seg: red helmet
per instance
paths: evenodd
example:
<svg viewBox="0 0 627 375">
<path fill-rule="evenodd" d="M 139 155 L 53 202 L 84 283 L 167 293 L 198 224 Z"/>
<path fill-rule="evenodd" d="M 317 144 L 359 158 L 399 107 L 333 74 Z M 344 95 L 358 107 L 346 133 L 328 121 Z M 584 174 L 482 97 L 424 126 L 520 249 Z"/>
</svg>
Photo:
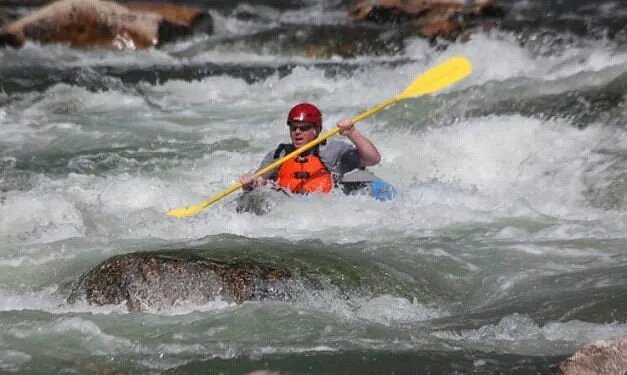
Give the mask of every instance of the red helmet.
<svg viewBox="0 0 627 375">
<path fill-rule="evenodd" d="M 315 105 L 308 103 L 301 103 L 296 105 L 289 111 L 287 119 L 288 124 L 295 121 L 302 122 L 306 122 L 315 124 L 319 129 L 322 127 L 322 115 L 319 109 Z"/>
</svg>

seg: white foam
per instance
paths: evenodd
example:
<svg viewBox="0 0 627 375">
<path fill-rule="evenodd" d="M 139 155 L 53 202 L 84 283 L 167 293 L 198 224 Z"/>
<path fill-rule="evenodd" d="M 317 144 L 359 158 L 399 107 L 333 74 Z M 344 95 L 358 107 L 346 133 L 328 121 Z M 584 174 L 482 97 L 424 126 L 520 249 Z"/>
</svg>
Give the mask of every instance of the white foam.
<svg viewBox="0 0 627 375">
<path fill-rule="evenodd" d="M 6 286 L 0 284 L 0 311 L 17 311 L 31 309 L 39 309 L 43 310 L 49 308 L 54 308 L 60 303 L 59 299 L 54 297 L 57 290 L 56 287 L 49 287 L 41 291 L 27 290 L 20 291 L 19 293 Z"/>
<path fill-rule="evenodd" d="M 61 44 L 44 45 L 29 42 L 19 49 L 4 49 L 0 51 L 0 64 L 4 67 L 42 66 L 57 67 L 63 66 L 72 67 L 98 66 L 102 64 L 112 66 L 127 66 L 132 65 L 136 66 L 171 65 L 176 65 L 177 61 L 163 51 L 156 49 L 133 51 L 117 51 L 105 49 L 77 49 Z"/>
<path fill-rule="evenodd" d="M 475 33 L 467 43 L 457 43 L 448 47 L 443 56 L 461 55 L 469 58 L 473 63 L 473 72 L 468 82 L 460 82 L 462 88 L 470 84 L 476 85 L 493 81 L 502 81 L 520 78 L 548 81 L 559 80 L 586 72 L 597 72 L 611 68 L 618 68 L 609 75 L 609 79 L 622 71 L 621 67 L 627 63 L 627 52 L 618 50 L 616 46 L 609 42 L 591 41 L 572 46 L 562 51 L 553 51 L 549 54 L 543 55 L 533 50 L 534 44 L 530 43 L 526 46 L 521 46 L 515 35 L 503 32 L 493 32 L 491 33 Z M 416 39 L 408 44 L 405 54 L 415 58 L 421 59 L 428 55 L 428 48 L 423 40 Z M 598 75 L 591 84 L 599 84 Z M 486 58 L 486 56 L 498 56 L 498 59 Z"/>
<path fill-rule="evenodd" d="M 25 193 L 15 192 L 9 193 L 0 208 L 0 238 L 10 242 L 18 240 L 23 243 L 34 242 L 43 243 L 76 237 L 81 237 L 86 233 L 81 212 L 70 202 L 64 199 L 62 195 L 56 192 L 33 190 Z"/>
<path fill-rule="evenodd" d="M 85 343 L 93 352 L 106 353 L 122 353 L 130 350 L 133 346 L 131 340 L 124 338 L 104 333 L 102 329 L 93 321 L 79 317 L 64 317 L 51 322 L 42 331 L 48 331 L 48 334 L 55 335 L 57 334 L 62 335 L 73 336 L 77 334 L 81 336 L 81 342 Z"/>
<path fill-rule="evenodd" d="M 217 103 L 225 103 L 230 104 L 237 99 L 245 97 L 250 87 L 243 79 L 235 78 L 224 76 L 218 76 L 214 77 L 209 77 L 199 81 L 192 81 L 170 80 L 158 86 L 151 86 L 145 85 L 144 91 L 150 93 L 151 101 L 165 108 L 174 108 L 182 106 L 207 105 L 207 104 L 214 105 Z"/>
<path fill-rule="evenodd" d="M 24 352 L 15 350 L 0 350 L 0 370 L 11 372 L 17 372 L 25 365 L 32 360 L 32 356 Z"/>
<path fill-rule="evenodd" d="M 498 324 L 484 326 L 475 330 L 463 330 L 459 333 L 443 331 L 435 332 L 436 337 L 462 342 L 466 345 L 478 348 L 491 348 L 496 351 L 532 354 L 555 353 L 556 349 L 560 351 L 571 350 L 586 343 L 602 339 L 606 339 L 627 334 L 627 324 L 614 323 L 608 324 L 591 323 L 578 321 L 558 322 L 549 322 L 543 327 L 538 326 L 528 315 L 514 314 L 502 318 Z M 567 344 L 567 348 L 557 349 L 555 344 L 563 344 Z"/>
<path fill-rule="evenodd" d="M 429 308 L 415 301 L 413 303 L 404 298 L 387 295 L 382 295 L 363 302 L 355 314 L 360 318 L 386 325 L 391 325 L 424 321 L 448 315 L 447 313 L 438 308 Z"/>
</svg>

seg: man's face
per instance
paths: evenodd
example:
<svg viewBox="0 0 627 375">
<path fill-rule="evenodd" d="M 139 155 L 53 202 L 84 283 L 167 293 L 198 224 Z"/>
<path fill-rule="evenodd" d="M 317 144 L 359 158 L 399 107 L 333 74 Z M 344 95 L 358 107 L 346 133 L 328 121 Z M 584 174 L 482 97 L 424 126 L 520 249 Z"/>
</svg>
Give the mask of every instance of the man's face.
<svg viewBox="0 0 627 375">
<path fill-rule="evenodd" d="M 289 124 L 290 137 L 292 144 L 295 148 L 299 148 L 304 145 L 316 138 L 317 134 L 317 129 L 315 124 L 304 122 L 300 122 L 294 121 Z"/>
</svg>

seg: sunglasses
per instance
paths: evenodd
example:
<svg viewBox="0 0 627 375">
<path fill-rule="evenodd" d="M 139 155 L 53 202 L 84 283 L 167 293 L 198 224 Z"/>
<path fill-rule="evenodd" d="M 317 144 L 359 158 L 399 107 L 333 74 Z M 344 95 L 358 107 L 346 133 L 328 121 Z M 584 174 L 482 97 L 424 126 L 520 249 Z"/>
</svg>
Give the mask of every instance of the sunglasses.
<svg viewBox="0 0 627 375">
<path fill-rule="evenodd" d="M 288 126 L 291 132 L 296 132 L 294 131 L 299 130 L 302 132 L 308 131 L 316 127 L 316 125 L 314 124 L 301 124 L 303 125 L 288 124 Z"/>
</svg>

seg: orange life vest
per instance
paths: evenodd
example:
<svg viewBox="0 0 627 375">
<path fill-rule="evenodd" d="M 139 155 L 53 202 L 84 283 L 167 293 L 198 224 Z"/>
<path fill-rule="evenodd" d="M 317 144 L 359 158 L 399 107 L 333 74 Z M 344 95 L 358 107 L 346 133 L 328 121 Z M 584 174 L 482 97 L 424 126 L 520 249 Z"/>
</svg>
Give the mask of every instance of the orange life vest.
<svg viewBox="0 0 627 375">
<path fill-rule="evenodd" d="M 312 154 L 303 156 L 299 156 L 284 163 L 278 171 L 276 179 L 278 186 L 291 192 L 303 194 L 317 192 L 329 193 L 333 187 L 333 179 L 331 174 L 324 165 L 319 156 Z"/>
</svg>

